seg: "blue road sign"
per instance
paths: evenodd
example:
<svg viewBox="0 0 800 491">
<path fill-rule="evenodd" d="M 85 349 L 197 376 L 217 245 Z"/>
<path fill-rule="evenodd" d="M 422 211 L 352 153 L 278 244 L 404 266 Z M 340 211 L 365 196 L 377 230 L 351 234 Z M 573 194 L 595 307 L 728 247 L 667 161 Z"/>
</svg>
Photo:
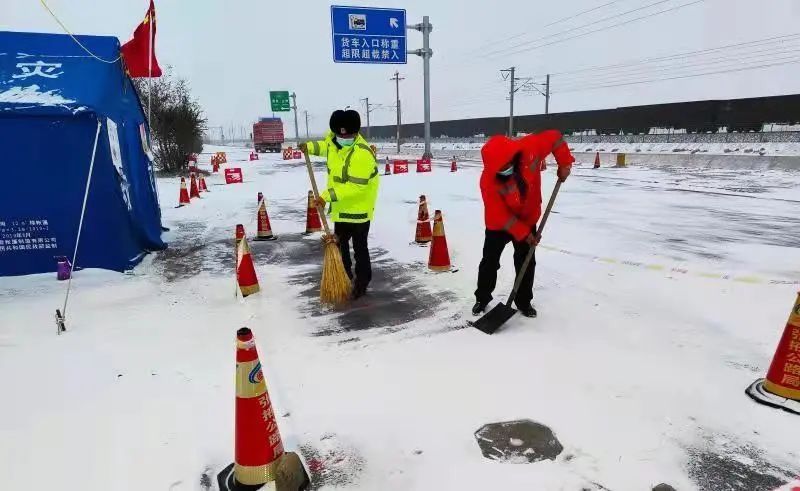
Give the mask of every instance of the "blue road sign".
<svg viewBox="0 0 800 491">
<path fill-rule="evenodd" d="M 341 6 L 331 6 L 331 19 L 333 50 L 333 60 L 337 63 L 407 64 L 406 29 L 406 10 L 399 9 Z"/>
</svg>

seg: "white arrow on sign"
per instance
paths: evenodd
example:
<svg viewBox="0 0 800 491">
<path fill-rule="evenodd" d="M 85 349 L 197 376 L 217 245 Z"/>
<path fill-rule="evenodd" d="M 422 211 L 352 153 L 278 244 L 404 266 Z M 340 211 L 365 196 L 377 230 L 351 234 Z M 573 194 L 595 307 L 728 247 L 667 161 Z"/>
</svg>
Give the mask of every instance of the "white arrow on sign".
<svg viewBox="0 0 800 491">
<path fill-rule="evenodd" d="M 397 28 L 399 27 L 398 20 L 397 18 L 390 18 L 389 21 L 390 26 L 393 28 Z"/>
</svg>

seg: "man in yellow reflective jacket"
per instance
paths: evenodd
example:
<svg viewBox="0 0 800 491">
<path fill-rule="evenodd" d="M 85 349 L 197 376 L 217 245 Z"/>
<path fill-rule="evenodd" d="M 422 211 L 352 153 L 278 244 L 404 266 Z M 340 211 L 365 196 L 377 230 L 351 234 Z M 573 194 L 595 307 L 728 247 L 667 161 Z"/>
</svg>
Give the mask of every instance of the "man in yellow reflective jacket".
<svg viewBox="0 0 800 491">
<path fill-rule="evenodd" d="M 330 212 L 346 271 L 353 281 L 353 299 L 359 298 L 365 294 L 372 275 L 368 245 L 368 235 L 377 197 L 379 185 L 379 173 L 376 159 L 368 143 L 359 133 L 361 124 L 359 112 L 352 110 L 338 110 L 333 112 L 330 121 L 330 130 L 323 140 L 302 143 L 298 146 L 310 155 L 326 157 L 328 175 L 326 189 L 320 193 L 317 205 L 323 208 L 330 202 Z M 355 277 L 353 277 L 350 243 L 352 238 L 355 260 Z"/>
</svg>

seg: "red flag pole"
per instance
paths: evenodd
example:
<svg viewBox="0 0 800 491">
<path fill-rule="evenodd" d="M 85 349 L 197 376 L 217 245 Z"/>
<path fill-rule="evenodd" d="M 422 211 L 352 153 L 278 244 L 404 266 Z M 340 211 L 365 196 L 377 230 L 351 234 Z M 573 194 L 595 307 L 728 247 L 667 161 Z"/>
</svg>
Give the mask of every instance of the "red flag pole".
<svg viewBox="0 0 800 491">
<path fill-rule="evenodd" d="M 148 29 L 149 35 L 149 47 L 148 70 L 148 126 L 151 126 L 151 111 L 152 89 L 152 71 L 153 49 L 154 34 L 153 29 L 154 20 L 153 17 L 153 2 L 151 1 L 148 10 L 149 25 Z"/>
</svg>

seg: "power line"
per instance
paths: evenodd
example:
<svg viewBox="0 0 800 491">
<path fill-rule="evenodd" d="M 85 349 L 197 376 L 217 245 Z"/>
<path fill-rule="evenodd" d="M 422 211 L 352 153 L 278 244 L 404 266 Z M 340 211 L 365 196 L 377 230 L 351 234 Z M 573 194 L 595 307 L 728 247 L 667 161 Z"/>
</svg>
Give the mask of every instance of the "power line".
<svg viewBox="0 0 800 491">
<path fill-rule="evenodd" d="M 583 15 L 617 3 L 625 0 L 615 0 L 593 8 L 585 10 L 573 15 L 557 20 L 543 26 L 543 28 L 549 27 L 559 23 L 574 19 L 578 17 Z"/>
<path fill-rule="evenodd" d="M 693 0 L 695 1 L 653 13 L 601 28 L 558 40 L 553 41 L 549 43 L 539 45 L 507 53 L 505 55 L 511 55 L 534 50 L 575 39 L 599 32 L 629 24 L 637 21 L 678 10 L 687 7 L 706 1 L 704 0 Z"/>
<path fill-rule="evenodd" d="M 692 68 L 707 67 L 710 65 L 729 64 L 733 61 L 733 66 L 739 65 L 744 61 L 756 58 L 757 62 L 769 61 L 768 58 L 783 54 L 800 52 L 800 46 L 793 46 L 792 49 L 776 50 L 774 48 L 731 56 L 699 60 L 689 63 L 679 63 L 674 65 L 662 66 L 649 66 L 631 67 L 624 70 L 622 72 L 601 74 L 594 77 L 589 75 L 576 79 L 567 79 L 565 85 L 574 86 L 578 86 L 585 83 L 592 84 L 599 82 L 613 82 L 643 75 L 651 75 L 655 73 L 671 72 L 684 70 Z M 766 57 L 763 53 L 767 53 Z"/>
<path fill-rule="evenodd" d="M 625 0 L 615 0 L 596 7 L 584 10 L 570 16 L 549 23 L 540 27 L 542 29 L 555 25 L 559 23 L 574 19 L 583 15 L 614 4 Z M 532 30 L 528 29 L 527 30 L 509 37 L 500 39 L 493 40 L 478 46 L 479 47 L 472 51 L 479 51 L 490 46 L 500 44 L 529 35 Z"/>
<path fill-rule="evenodd" d="M 582 29 L 611 20 L 622 17 L 635 12 L 643 10 L 665 3 L 675 1 L 673 0 L 659 0 L 641 7 L 617 14 L 612 15 L 604 18 L 598 19 L 584 25 L 570 28 L 556 33 L 540 37 L 511 46 L 507 48 L 490 52 L 484 55 L 486 57 L 509 50 L 511 50 L 532 44 L 535 44 L 540 41 L 559 36 L 565 33 Z"/>
<path fill-rule="evenodd" d="M 800 33 L 791 34 L 767 38 L 758 40 L 732 44 L 717 47 L 678 53 L 661 57 L 648 57 L 624 62 L 616 64 L 596 66 L 591 66 L 585 68 L 552 73 L 552 75 L 561 75 L 619 67 L 666 59 L 710 52 L 749 45 L 768 44 L 785 39 L 800 37 Z"/>
<path fill-rule="evenodd" d="M 636 85 L 682 79 L 729 73 L 739 72 L 792 64 L 800 63 L 800 58 L 788 58 L 787 61 L 749 66 L 735 69 L 719 70 L 707 72 L 662 78 L 643 80 L 630 81 L 616 84 L 610 84 L 591 86 L 555 91 L 557 93 L 577 92 L 625 86 Z"/>
</svg>

